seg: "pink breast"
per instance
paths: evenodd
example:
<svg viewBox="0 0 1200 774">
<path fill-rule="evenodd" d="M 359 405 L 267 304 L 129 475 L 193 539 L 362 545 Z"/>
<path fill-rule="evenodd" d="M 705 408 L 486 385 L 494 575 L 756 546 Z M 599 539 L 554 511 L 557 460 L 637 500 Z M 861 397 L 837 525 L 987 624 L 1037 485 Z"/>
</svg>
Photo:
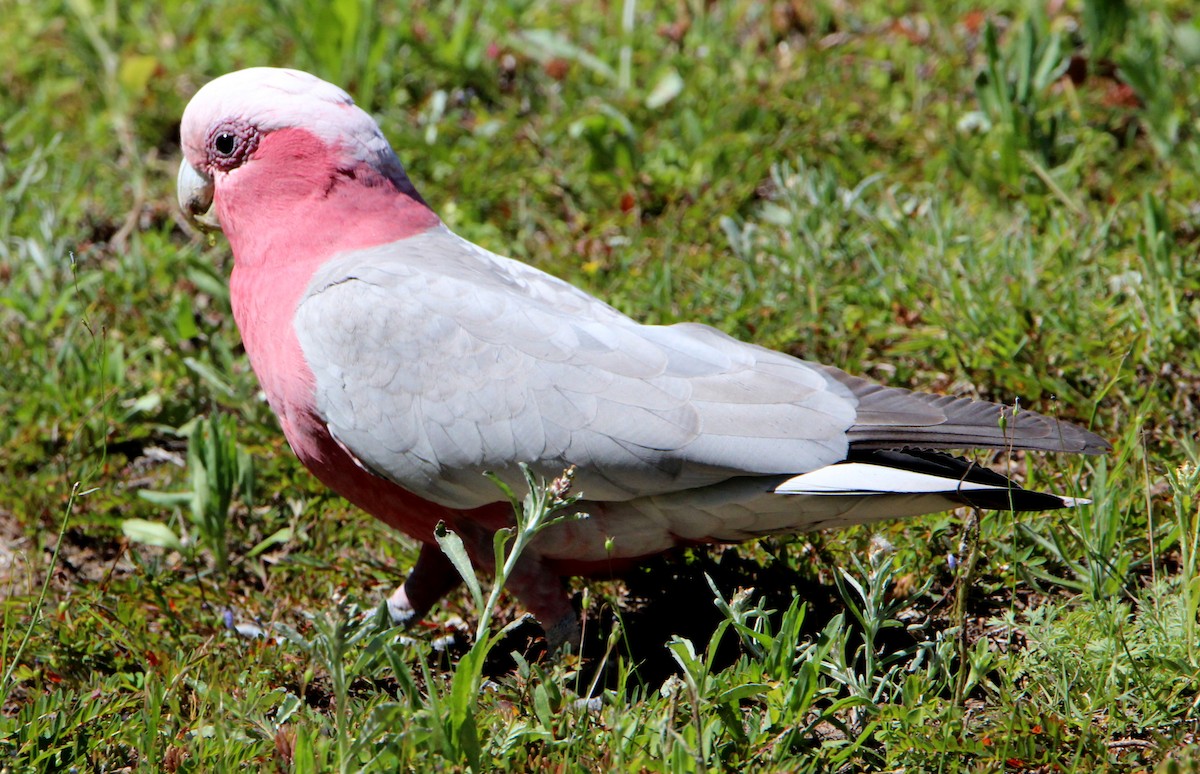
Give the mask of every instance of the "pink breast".
<svg viewBox="0 0 1200 774">
<path fill-rule="evenodd" d="M 441 223 L 427 206 L 403 194 L 368 165 L 348 166 L 343 152 L 328 147 L 307 131 L 287 128 L 265 136 L 249 164 L 216 179 L 216 210 L 236 257 L 230 285 L 232 307 L 250 362 L 291 446 L 303 464 L 330 488 L 391 526 L 423 541 L 432 541 L 434 525 L 442 520 L 452 523 L 463 513 L 429 502 L 363 469 L 331 436 L 315 405 L 315 380 L 301 350 L 294 327 L 294 313 L 316 270 L 337 253 L 404 239 Z M 508 516 L 490 512 L 470 516 L 490 522 Z"/>
</svg>

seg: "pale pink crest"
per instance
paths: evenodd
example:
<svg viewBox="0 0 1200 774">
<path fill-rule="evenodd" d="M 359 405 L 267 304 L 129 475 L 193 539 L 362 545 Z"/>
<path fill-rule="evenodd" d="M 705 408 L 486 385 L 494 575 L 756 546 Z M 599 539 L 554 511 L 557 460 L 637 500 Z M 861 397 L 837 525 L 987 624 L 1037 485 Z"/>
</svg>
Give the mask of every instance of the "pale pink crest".
<svg viewBox="0 0 1200 774">
<path fill-rule="evenodd" d="M 199 90 L 186 107 L 181 122 L 181 138 L 187 160 L 198 170 L 205 171 L 204 146 L 209 127 L 223 120 L 238 117 L 256 125 L 265 132 L 291 127 L 304 128 L 328 145 L 341 144 L 357 149 L 360 159 L 370 162 L 391 150 L 374 120 L 355 105 L 351 97 L 342 89 L 302 71 L 278 68 L 256 67 L 233 72 L 209 82 Z"/>
</svg>

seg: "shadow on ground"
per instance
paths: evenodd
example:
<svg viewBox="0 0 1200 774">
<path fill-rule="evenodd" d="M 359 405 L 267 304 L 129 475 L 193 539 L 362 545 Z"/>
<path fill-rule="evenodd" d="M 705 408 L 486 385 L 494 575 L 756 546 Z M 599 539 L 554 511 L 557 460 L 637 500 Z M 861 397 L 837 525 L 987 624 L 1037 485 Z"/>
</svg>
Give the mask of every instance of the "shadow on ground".
<svg viewBox="0 0 1200 774">
<path fill-rule="evenodd" d="M 622 589 L 617 611 L 608 602 L 593 606 L 584 618 L 583 656 L 585 675 L 602 668 L 601 686 L 616 688 L 617 654 L 636 667 L 635 679 L 627 683 L 631 689 L 640 686 L 655 689 L 680 669 L 666 646 L 675 635 L 690 640 L 699 654 L 707 647 L 723 618 L 705 576 L 710 577 L 727 601 L 740 589 L 753 588 L 755 601 L 762 600 L 775 626 L 797 596 L 808 603 L 802 633 L 816 637 L 838 613 L 849 613 L 835 586 L 823 584 L 801 574 L 783 562 L 762 563 L 732 548 L 722 551 L 679 551 L 653 558 L 612 584 Z M 532 660 L 546 657 L 541 628 L 530 619 L 513 631 L 493 651 L 486 669 L 493 678 L 513 669 L 513 650 Z M 733 664 L 744 650 L 736 634 L 728 630 L 719 645 L 713 667 L 718 670 Z M 880 644 L 891 651 L 915 645 L 913 636 L 900 628 L 884 630 Z M 619 618 L 621 629 L 615 649 L 605 661 L 610 635 Z M 581 596 L 577 593 L 574 600 L 578 606 Z"/>
</svg>

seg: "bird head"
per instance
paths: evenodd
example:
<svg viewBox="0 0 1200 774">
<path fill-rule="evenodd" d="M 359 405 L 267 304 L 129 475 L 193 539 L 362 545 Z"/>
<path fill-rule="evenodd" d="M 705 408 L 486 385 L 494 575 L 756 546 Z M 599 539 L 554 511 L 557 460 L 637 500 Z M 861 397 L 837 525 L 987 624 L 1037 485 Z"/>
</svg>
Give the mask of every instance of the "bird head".
<svg viewBox="0 0 1200 774">
<path fill-rule="evenodd" d="M 189 221 L 203 229 L 222 229 L 234 242 L 235 231 L 251 222 L 256 225 L 272 215 L 299 214 L 298 205 L 330 197 L 339 185 L 358 185 L 400 195 L 428 210 L 376 123 L 345 91 L 310 74 L 298 70 L 256 67 L 224 75 L 201 87 L 186 107 L 181 124 L 182 159 L 177 178 L 177 194 L 180 207 Z"/>
</svg>

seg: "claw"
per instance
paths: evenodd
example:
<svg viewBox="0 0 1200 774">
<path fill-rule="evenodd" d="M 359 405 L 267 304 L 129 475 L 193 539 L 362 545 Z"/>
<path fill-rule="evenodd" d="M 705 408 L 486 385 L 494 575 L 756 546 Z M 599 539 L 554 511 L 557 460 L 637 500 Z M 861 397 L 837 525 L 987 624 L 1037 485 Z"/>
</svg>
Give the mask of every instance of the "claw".
<svg viewBox="0 0 1200 774">
<path fill-rule="evenodd" d="M 515 572 L 509 577 L 507 586 L 508 590 L 542 626 L 546 636 L 548 653 L 554 654 L 563 649 L 579 644 L 581 636 L 578 618 L 570 603 L 562 577 L 547 567 L 542 558 L 532 550 L 522 556 Z"/>
<path fill-rule="evenodd" d="M 403 584 L 395 590 L 389 597 L 387 601 L 388 611 L 393 622 L 398 625 L 407 627 L 415 623 L 419 619 L 416 611 L 409 600 Z"/>
<path fill-rule="evenodd" d="M 550 623 L 541 622 L 546 638 L 548 655 L 553 656 L 561 652 L 571 652 L 579 647 L 582 635 L 577 616 L 572 612 L 568 615 Z"/>
</svg>

